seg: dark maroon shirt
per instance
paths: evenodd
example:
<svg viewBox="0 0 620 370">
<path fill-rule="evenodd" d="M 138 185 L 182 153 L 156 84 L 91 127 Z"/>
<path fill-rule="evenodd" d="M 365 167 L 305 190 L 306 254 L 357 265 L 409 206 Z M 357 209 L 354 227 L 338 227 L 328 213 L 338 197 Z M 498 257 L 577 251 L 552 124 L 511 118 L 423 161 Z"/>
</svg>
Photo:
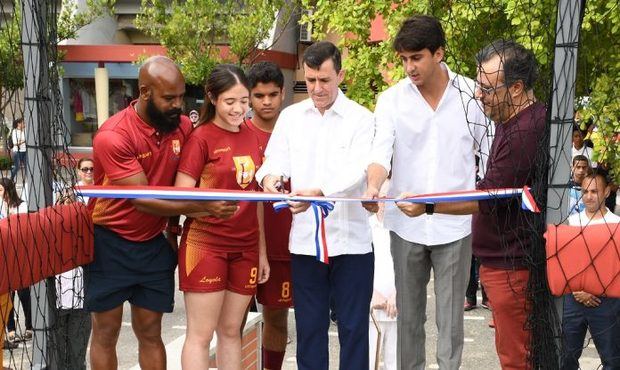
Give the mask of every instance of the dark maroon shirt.
<svg viewBox="0 0 620 370">
<path fill-rule="evenodd" d="M 531 186 L 535 180 L 537 154 L 543 149 L 541 145 L 546 119 L 546 107 L 541 103 L 534 103 L 503 124 L 497 124 L 485 176 L 477 185 L 477 189 L 509 188 Z M 473 237 L 473 253 L 480 259 L 480 263 L 490 267 L 510 269 L 523 269 L 525 252 L 530 244 L 530 231 L 528 231 L 526 211 L 521 210 L 520 198 L 485 200 L 479 202 L 479 213 L 474 214 L 472 223 Z"/>
</svg>

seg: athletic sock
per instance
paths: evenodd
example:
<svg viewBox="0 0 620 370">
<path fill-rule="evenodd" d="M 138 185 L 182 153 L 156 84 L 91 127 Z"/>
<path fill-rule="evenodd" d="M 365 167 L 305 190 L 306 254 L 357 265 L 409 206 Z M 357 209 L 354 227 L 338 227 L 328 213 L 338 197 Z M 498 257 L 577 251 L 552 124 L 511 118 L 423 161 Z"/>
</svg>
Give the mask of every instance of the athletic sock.
<svg viewBox="0 0 620 370">
<path fill-rule="evenodd" d="M 285 352 L 274 351 L 266 350 L 263 346 L 262 350 L 263 360 L 263 368 L 271 370 L 281 370 L 282 365 L 284 358 Z"/>
</svg>

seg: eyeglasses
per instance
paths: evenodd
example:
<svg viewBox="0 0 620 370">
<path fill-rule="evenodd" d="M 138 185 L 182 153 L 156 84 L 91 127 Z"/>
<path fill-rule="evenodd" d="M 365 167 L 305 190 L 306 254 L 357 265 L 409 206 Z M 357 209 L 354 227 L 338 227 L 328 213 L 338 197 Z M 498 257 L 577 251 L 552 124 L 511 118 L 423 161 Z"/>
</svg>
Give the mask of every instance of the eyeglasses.
<svg viewBox="0 0 620 370">
<path fill-rule="evenodd" d="M 84 168 L 80 168 L 80 171 L 84 173 L 93 172 L 94 172 L 94 167 L 82 167 Z"/>
<path fill-rule="evenodd" d="M 494 87 L 485 87 L 478 83 L 475 84 L 476 88 L 477 89 L 478 89 L 485 95 L 489 95 L 498 89 L 506 86 L 506 84 L 502 84 Z"/>
</svg>

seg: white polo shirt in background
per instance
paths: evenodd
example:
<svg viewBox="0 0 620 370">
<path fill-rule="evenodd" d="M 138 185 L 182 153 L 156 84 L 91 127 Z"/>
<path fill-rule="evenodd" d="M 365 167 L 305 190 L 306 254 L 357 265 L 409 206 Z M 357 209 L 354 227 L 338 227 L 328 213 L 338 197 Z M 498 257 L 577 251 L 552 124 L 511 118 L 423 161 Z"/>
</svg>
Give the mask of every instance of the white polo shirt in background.
<svg viewBox="0 0 620 370">
<path fill-rule="evenodd" d="M 475 153 L 481 152 L 481 168 L 485 168 L 491 145 L 491 123 L 485 116 L 474 96 L 475 86 L 472 80 L 451 72 L 446 65 L 442 63 L 449 75 L 448 85 L 437 107 L 434 111 L 409 78 L 405 78 L 379 96 L 375 112 L 376 129 L 371 162 L 380 164 L 388 171 L 392 169 L 391 187 L 388 196 L 397 196 L 404 192 L 422 194 L 469 190 L 475 189 Z M 471 233 L 471 215 L 460 216 L 437 214 L 411 218 L 402 213 L 392 202 L 386 205 L 384 225 L 407 241 L 425 245 L 436 245 L 449 243 L 463 238 Z"/>
<path fill-rule="evenodd" d="M 372 113 L 365 108 L 349 99 L 340 90 L 334 104 L 321 115 L 310 99 L 291 105 L 281 112 L 265 152 L 265 160 L 255 177 L 260 184 L 266 175 L 284 176 L 291 179 L 291 190 L 319 188 L 327 196 L 361 197 L 366 187 L 366 171 L 372 146 L 374 123 Z M 325 220 L 327 243 L 330 256 L 349 254 L 366 254 L 372 251 L 371 242 L 372 238 L 367 213 L 359 202 L 336 202 L 334 209 Z M 305 212 L 294 215 L 289 241 L 289 248 L 291 253 L 316 256 L 314 214 L 311 208 Z"/>
<path fill-rule="evenodd" d="M 607 208 L 605 208 L 606 212 L 602 217 L 595 219 L 590 219 L 587 215 L 585 210 L 575 214 L 569 216 L 568 221 L 569 226 L 579 226 L 584 227 L 589 225 L 606 224 L 615 224 L 620 223 L 620 217 L 612 212 Z"/>
</svg>

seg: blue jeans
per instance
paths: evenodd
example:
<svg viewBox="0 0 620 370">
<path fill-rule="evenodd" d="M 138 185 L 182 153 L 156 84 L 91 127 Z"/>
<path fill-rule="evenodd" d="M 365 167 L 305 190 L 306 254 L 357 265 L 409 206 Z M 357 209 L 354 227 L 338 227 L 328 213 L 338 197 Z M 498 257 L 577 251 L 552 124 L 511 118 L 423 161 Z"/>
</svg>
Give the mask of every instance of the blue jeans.
<svg viewBox="0 0 620 370">
<path fill-rule="evenodd" d="M 13 166 L 11 170 L 11 181 L 15 181 L 16 176 L 22 164 L 22 162 L 25 167 L 27 166 L 27 152 L 22 152 L 18 151 L 14 153 L 13 158 Z"/>
<path fill-rule="evenodd" d="M 600 357 L 604 369 L 620 369 L 620 299 L 601 297 L 601 303 L 598 307 L 590 308 L 578 303 L 571 294 L 565 294 L 564 299 L 564 306 L 562 323 L 564 347 L 562 353 L 562 360 L 561 369 L 566 370 L 579 369 L 578 361 L 582 352 L 587 329 L 589 328 L 593 341 Z"/>
</svg>

